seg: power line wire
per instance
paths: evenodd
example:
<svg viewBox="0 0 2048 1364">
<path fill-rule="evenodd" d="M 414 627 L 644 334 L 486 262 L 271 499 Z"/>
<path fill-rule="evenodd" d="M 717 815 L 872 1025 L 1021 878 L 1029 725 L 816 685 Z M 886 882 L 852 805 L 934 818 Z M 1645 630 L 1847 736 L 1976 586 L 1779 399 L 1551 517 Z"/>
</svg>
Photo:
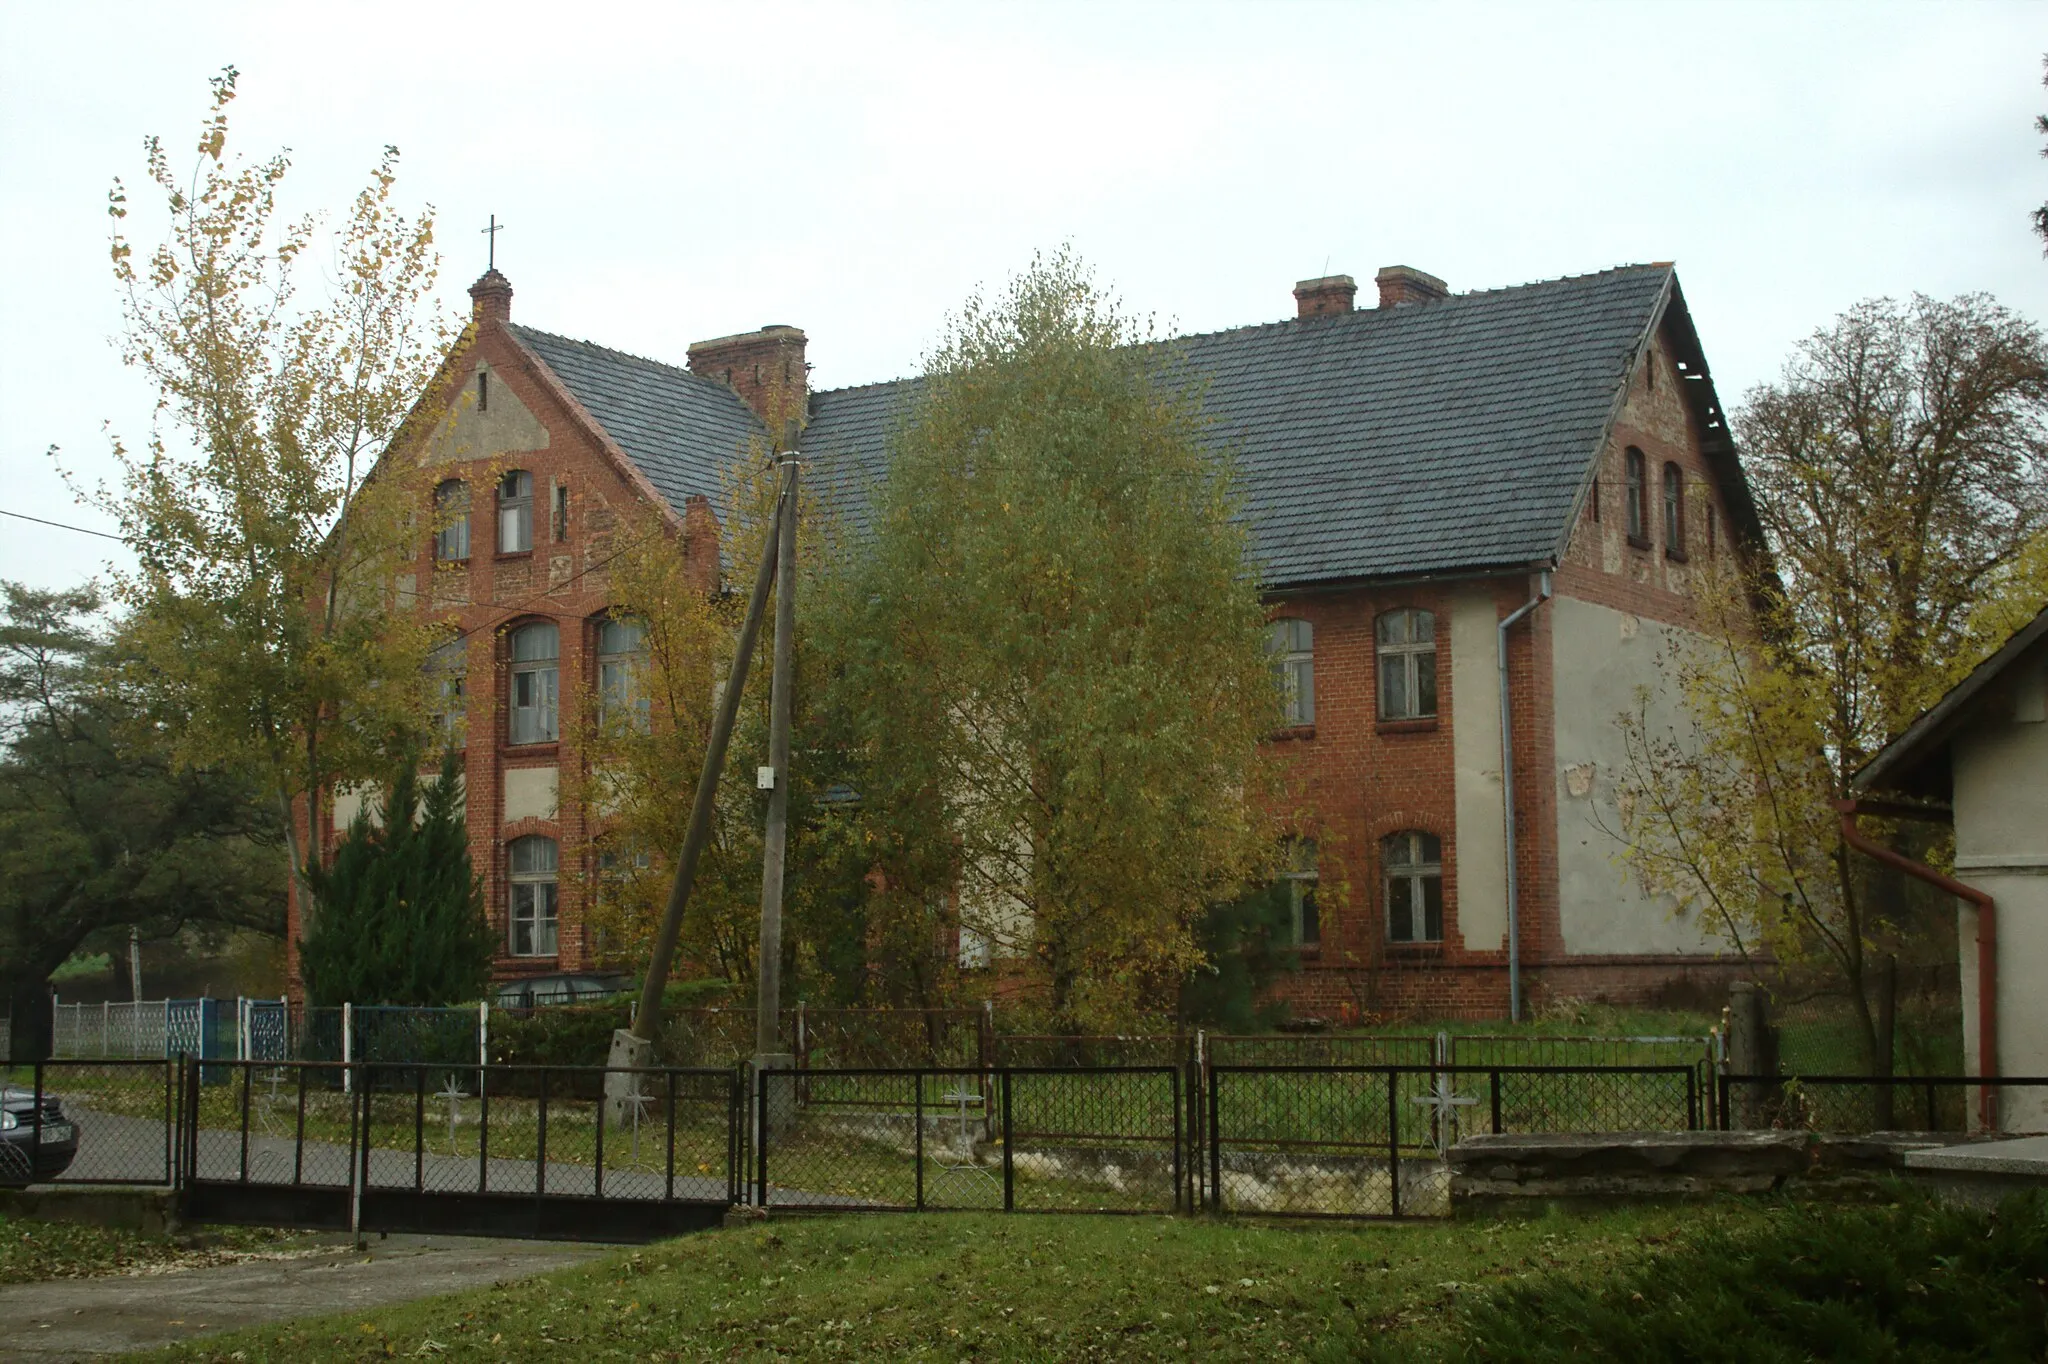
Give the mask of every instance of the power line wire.
<svg viewBox="0 0 2048 1364">
<path fill-rule="evenodd" d="M 0 515 L 31 522 L 51 527 L 125 543 L 124 537 L 114 534 L 54 521 L 21 513 L 0 509 Z"/>
</svg>

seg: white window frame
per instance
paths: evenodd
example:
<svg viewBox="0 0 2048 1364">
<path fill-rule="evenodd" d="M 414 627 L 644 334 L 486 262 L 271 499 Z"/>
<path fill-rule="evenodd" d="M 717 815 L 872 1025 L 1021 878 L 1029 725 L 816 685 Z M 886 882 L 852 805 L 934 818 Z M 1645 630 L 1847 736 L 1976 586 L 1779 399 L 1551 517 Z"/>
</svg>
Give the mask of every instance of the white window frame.
<svg viewBox="0 0 2048 1364">
<path fill-rule="evenodd" d="M 430 653 L 428 667 L 432 678 L 433 712 L 435 723 L 449 745 L 458 749 L 466 746 L 466 641 L 458 639 L 438 647 Z"/>
<path fill-rule="evenodd" d="M 610 723 L 618 714 L 628 713 L 635 728 L 645 733 L 651 725 L 651 705 L 641 688 L 640 670 L 644 667 L 647 650 L 644 622 L 629 617 L 611 616 L 598 622 L 598 703 L 600 724 Z M 614 631 L 630 635 L 630 647 L 620 648 L 621 639 L 614 635 Z"/>
<path fill-rule="evenodd" d="M 1281 876 L 1287 888 L 1289 945 L 1298 948 L 1315 948 L 1321 944 L 1321 930 L 1317 892 L 1319 881 L 1318 850 L 1314 840 L 1301 839 L 1290 842 L 1287 851 L 1287 865 Z M 1304 929 L 1310 919 L 1316 924 L 1313 936 L 1306 935 Z"/>
<path fill-rule="evenodd" d="M 1279 617 L 1269 623 L 1267 643 L 1275 683 L 1282 697 L 1283 723 L 1288 726 L 1313 724 L 1315 716 L 1313 629 L 1311 622 L 1297 617 Z"/>
<path fill-rule="evenodd" d="M 1436 663 L 1435 614 L 1425 608 L 1404 607 L 1380 613 L 1374 624 L 1376 656 L 1378 718 L 1389 721 L 1434 718 L 1438 714 L 1439 686 Z M 1425 709 L 1421 694 L 1425 673 L 1428 681 L 1428 703 Z M 1390 685 L 1398 678 L 1401 692 L 1397 699 L 1390 694 Z M 1397 622 L 1400 627 L 1399 638 L 1388 638 Z"/>
<path fill-rule="evenodd" d="M 551 622 L 531 622 L 512 631 L 509 640 L 510 659 L 507 700 L 507 745 L 523 745 L 554 742 L 559 738 L 559 627 Z M 536 641 L 551 636 L 546 656 L 536 652 L 541 647 Z"/>
<path fill-rule="evenodd" d="M 462 480 L 454 479 L 442 482 L 435 491 L 435 510 L 437 521 L 435 539 L 435 557 L 438 562 L 455 563 L 468 561 L 470 554 L 470 505 L 468 484 Z"/>
<path fill-rule="evenodd" d="M 532 835 L 512 840 L 507 846 L 508 920 L 508 953 L 514 957 L 543 958 L 559 956 L 559 849 L 555 840 L 541 835 Z M 521 867 L 522 851 L 529 853 L 534 866 Z"/>
<path fill-rule="evenodd" d="M 1443 942 L 1442 854 L 1440 837 L 1425 831 L 1406 830 L 1382 838 L 1383 894 L 1387 939 L 1400 944 L 1434 944 Z M 1433 937 L 1427 920 L 1430 883 L 1435 885 L 1437 920 Z M 1428 857 L 1434 843 L 1435 858 Z"/>
<path fill-rule="evenodd" d="M 533 480 L 530 472 L 522 470 L 507 471 L 500 483 L 498 491 L 498 531 L 497 552 L 502 554 L 532 551 L 533 545 Z"/>
</svg>

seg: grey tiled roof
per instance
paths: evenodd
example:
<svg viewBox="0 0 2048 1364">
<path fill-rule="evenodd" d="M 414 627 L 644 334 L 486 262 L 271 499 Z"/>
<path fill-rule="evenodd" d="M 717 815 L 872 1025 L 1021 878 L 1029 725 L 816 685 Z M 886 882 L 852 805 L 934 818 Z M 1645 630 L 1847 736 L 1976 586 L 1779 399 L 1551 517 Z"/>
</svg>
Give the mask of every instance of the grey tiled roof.
<svg viewBox="0 0 2048 1364">
<path fill-rule="evenodd" d="M 1636 266 L 1415 305 L 1280 322 L 1188 337 L 1169 343 L 1206 388 L 1202 404 L 1210 440 L 1239 457 L 1261 579 L 1269 589 L 1346 579 L 1527 566 L 1557 556 L 1634 360 L 1674 283 L 1669 266 Z M 514 328 L 676 507 L 691 493 L 718 494 L 722 474 L 760 428 L 749 409 L 725 386 L 670 366 L 525 328 Z M 917 380 L 813 393 L 804 441 L 815 485 L 846 528 L 859 535 L 867 526 L 872 491 L 885 472 L 890 432 L 916 399 Z"/>
<path fill-rule="evenodd" d="M 699 493 L 716 499 L 722 488 L 722 471 L 737 462 L 760 427 L 749 407 L 726 386 L 682 369 L 585 342 L 512 325 L 508 329 L 552 371 L 679 513 L 688 497 Z"/>
<path fill-rule="evenodd" d="M 1211 440 L 1238 453 L 1262 580 L 1266 586 L 1532 564 L 1557 555 L 1639 347 L 1657 318 L 1673 271 L 1667 266 L 1638 266 L 1387 310 L 1375 309 L 1188 337 L 1174 342 L 1190 369 L 1208 382 L 1202 405 Z M 856 533 L 868 522 L 868 495 L 885 470 L 887 436 L 912 397 L 915 381 L 815 393 L 804 443 L 827 499 Z"/>
</svg>

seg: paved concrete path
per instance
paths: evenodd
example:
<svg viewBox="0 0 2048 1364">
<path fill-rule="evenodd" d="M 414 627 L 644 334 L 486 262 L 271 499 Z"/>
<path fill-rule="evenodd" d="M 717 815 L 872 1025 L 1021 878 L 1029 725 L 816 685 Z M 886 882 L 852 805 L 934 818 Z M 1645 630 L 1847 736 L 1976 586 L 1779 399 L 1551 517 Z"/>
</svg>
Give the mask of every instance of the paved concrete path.
<svg viewBox="0 0 2048 1364">
<path fill-rule="evenodd" d="M 608 1247 L 568 1243 L 393 1235 L 387 1239 L 371 1238 L 368 1252 L 354 1251 L 343 1238 L 316 1253 L 167 1272 L 0 1286 L 0 1360 L 69 1361 L 161 1346 L 235 1328 L 304 1317 L 363 1310 L 515 1279 L 573 1265 L 607 1253 Z"/>
</svg>

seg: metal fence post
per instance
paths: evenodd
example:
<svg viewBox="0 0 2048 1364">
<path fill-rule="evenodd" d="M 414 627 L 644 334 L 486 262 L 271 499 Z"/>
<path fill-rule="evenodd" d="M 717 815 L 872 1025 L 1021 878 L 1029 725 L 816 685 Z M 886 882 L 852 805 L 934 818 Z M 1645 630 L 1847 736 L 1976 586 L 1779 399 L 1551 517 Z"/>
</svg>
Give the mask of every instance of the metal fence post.
<svg viewBox="0 0 2048 1364">
<path fill-rule="evenodd" d="M 1204 1077 L 1208 1083 L 1208 1130 L 1204 1134 L 1208 1139 L 1208 1211 L 1223 1212 L 1223 1124 L 1217 1120 L 1217 1093 L 1223 1086 L 1219 1081 L 1220 1071 L 1210 1065 Z"/>
<path fill-rule="evenodd" d="M 914 1105 L 915 1209 L 920 1212 L 924 1210 L 924 1120 L 923 1087 L 924 1072 L 920 1070 L 913 1075 Z"/>
<path fill-rule="evenodd" d="M 45 1063 L 39 1058 L 34 1065 L 33 1081 L 34 1097 L 33 1124 L 29 1173 L 29 1182 L 34 1183 L 40 1156 L 42 1142 L 44 1099 Z"/>
<path fill-rule="evenodd" d="M 1398 1070 L 1390 1068 L 1387 1073 L 1388 1082 L 1389 1160 L 1391 1216 L 1400 1216 L 1400 1202 L 1399 1143 Z"/>
<path fill-rule="evenodd" d="M 756 1206 L 765 1210 L 768 1205 L 768 1144 L 769 1124 L 768 1119 L 767 1072 L 764 1067 L 754 1066 L 751 1072 L 752 1083 L 749 1088 L 752 1099 L 751 1109 L 755 1119 L 754 1159 L 756 1183 Z"/>
<path fill-rule="evenodd" d="M 1000 1074 L 1002 1115 L 1003 1179 L 1004 1212 L 1014 1211 L 1014 1168 L 1012 1142 L 1012 1073 L 1006 1068 Z"/>
<path fill-rule="evenodd" d="M 1174 1122 L 1172 1168 L 1174 1211 L 1182 1211 L 1183 1140 L 1184 1134 L 1181 1087 L 1182 1067 L 1175 1066 L 1171 1073 L 1172 1106 Z"/>
<path fill-rule="evenodd" d="M 352 1049 L 353 1036 L 352 1019 L 352 1003 L 345 1001 L 341 1007 L 341 1057 L 343 1064 L 344 1093 L 352 1093 L 354 1077 Z"/>
</svg>

